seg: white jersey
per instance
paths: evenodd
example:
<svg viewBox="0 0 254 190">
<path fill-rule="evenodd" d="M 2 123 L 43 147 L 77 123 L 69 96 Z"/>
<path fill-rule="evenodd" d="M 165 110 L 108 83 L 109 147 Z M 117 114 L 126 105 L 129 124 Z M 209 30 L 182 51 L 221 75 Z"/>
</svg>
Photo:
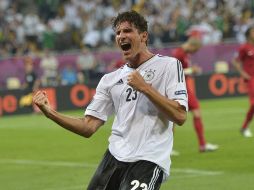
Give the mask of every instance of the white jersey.
<svg viewBox="0 0 254 190">
<path fill-rule="evenodd" d="M 106 121 L 110 115 L 115 114 L 115 118 L 112 127 L 112 132 L 109 141 L 109 151 L 117 160 L 125 162 L 134 162 L 140 160 L 146 160 L 155 163 L 161 167 L 167 177 L 170 171 L 170 154 L 172 150 L 173 142 L 173 131 L 172 133 L 173 122 L 169 121 L 154 105 L 144 94 L 135 90 L 127 84 L 127 76 L 135 70 L 126 65 L 113 72 L 103 76 L 96 89 L 96 93 L 92 101 L 86 110 L 85 115 L 91 115 L 102 120 Z M 160 55 L 156 55 L 142 64 L 136 69 L 143 77 L 146 82 L 151 84 L 158 92 L 169 99 L 175 100 L 188 109 L 186 85 L 182 67 L 180 62 L 174 58 Z"/>
</svg>

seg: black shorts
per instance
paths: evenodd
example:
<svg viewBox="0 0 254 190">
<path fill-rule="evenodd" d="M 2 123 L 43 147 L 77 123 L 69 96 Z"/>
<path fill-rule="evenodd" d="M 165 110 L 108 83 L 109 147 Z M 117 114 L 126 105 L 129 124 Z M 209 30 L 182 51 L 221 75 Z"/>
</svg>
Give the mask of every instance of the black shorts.
<svg viewBox="0 0 254 190">
<path fill-rule="evenodd" d="M 103 159 L 97 169 L 87 189 L 90 190 L 159 190 L 162 180 L 163 176 L 163 172 L 157 164 L 147 161 L 143 160 L 135 162 L 123 162 L 119 161 L 112 156 L 108 149 L 105 154 Z"/>
</svg>

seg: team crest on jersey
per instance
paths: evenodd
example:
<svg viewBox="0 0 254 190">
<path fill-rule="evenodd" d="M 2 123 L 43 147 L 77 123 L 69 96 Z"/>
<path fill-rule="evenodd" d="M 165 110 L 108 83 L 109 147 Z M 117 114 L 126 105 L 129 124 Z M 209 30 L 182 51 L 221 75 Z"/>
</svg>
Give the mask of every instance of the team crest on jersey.
<svg viewBox="0 0 254 190">
<path fill-rule="evenodd" d="M 154 78 L 155 74 L 155 70 L 149 69 L 151 70 L 146 70 L 143 78 L 144 78 L 145 81 L 150 81 Z"/>
</svg>

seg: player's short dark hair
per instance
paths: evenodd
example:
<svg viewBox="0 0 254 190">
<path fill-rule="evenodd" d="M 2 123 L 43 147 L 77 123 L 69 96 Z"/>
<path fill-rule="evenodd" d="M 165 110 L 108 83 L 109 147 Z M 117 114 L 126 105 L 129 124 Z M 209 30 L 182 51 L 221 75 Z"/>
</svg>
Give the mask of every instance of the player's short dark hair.
<svg viewBox="0 0 254 190">
<path fill-rule="evenodd" d="M 251 30 L 254 29 L 254 26 L 249 26 L 245 32 L 245 37 L 248 38 L 249 38 Z"/>
<path fill-rule="evenodd" d="M 112 23 L 112 28 L 115 30 L 117 26 L 121 23 L 126 21 L 132 24 L 137 28 L 139 32 L 143 32 L 148 31 L 148 25 L 146 19 L 141 15 L 135 11 L 133 10 L 124 12 L 118 14 L 117 17 L 113 18 Z"/>
</svg>

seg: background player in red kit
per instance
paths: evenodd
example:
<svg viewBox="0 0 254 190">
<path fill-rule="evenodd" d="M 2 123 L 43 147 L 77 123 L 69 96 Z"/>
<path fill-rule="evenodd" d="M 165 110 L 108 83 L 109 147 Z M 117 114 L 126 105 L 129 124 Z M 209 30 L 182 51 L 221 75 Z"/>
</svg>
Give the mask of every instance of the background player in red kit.
<svg viewBox="0 0 254 190">
<path fill-rule="evenodd" d="M 247 42 L 243 44 L 239 47 L 238 55 L 232 62 L 235 67 L 243 78 L 246 83 L 247 88 L 250 102 L 250 106 L 243 124 L 241 128 L 241 133 L 242 133 L 244 137 L 251 137 L 253 136 L 251 132 L 248 127 L 251 120 L 252 120 L 254 113 L 254 26 L 250 26 L 247 30 L 245 34 Z"/>
<path fill-rule="evenodd" d="M 201 152 L 214 151 L 219 148 L 218 147 L 217 145 L 211 144 L 206 142 L 204 134 L 204 130 L 199 103 L 194 90 L 191 84 L 192 74 L 196 74 L 201 72 L 201 68 L 195 65 L 191 65 L 190 56 L 190 54 L 197 52 L 200 49 L 201 45 L 201 40 L 195 37 L 190 37 L 186 42 L 179 47 L 173 50 L 171 56 L 177 58 L 182 64 L 186 78 L 186 82 L 188 95 L 188 103 L 189 109 L 193 114 L 193 122 L 195 129 L 199 142 L 199 151 Z"/>
</svg>

